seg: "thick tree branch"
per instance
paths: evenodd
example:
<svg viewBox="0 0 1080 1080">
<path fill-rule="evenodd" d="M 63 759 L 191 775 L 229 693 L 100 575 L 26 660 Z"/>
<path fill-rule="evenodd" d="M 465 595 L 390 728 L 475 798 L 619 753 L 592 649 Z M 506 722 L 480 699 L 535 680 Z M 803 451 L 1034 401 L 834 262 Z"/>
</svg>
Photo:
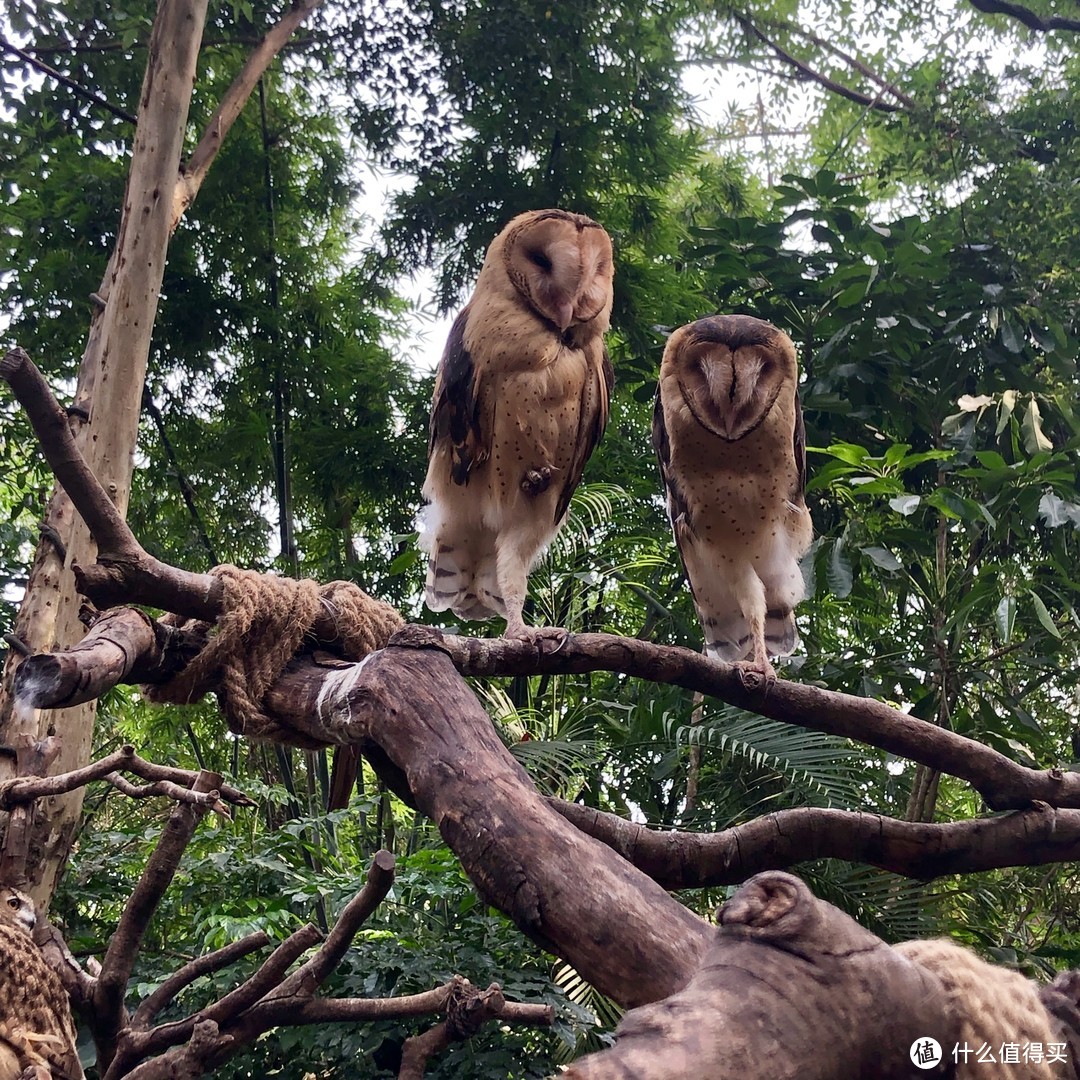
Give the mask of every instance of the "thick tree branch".
<svg viewBox="0 0 1080 1080">
<path fill-rule="evenodd" d="M 375 744 L 406 785 L 418 810 L 433 820 L 487 902 L 507 913 L 527 936 L 568 961 L 603 992 L 625 1004 L 663 996 L 689 979 L 706 924 L 613 852 L 576 830 L 545 804 L 525 772 L 506 750 L 479 701 L 440 650 L 389 646 L 357 664 L 326 669 L 311 663 L 295 663 L 266 695 L 265 706 L 274 718 L 309 735 L 318 730 L 322 742 L 344 745 Z M 590 877 L 589 890 L 575 885 L 584 873 Z M 617 939 L 625 945 L 613 950 L 604 943 Z"/>
<path fill-rule="evenodd" d="M 139 543 L 99 481 L 90 470 L 77 447 L 64 411 L 60 408 L 39 370 L 21 348 L 12 348 L 0 362 L 0 377 L 8 382 L 31 421 L 49 465 L 74 506 L 88 526 L 98 546 L 97 564 L 87 567 L 73 567 L 79 590 L 102 609 L 135 602 L 157 607 L 180 615 L 212 622 L 222 613 L 223 588 L 219 579 L 174 568 L 150 556 Z M 332 643 L 339 636 L 335 611 L 322 609 L 311 631 L 322 642 Z"/>
<path fill-rule="evenodd" d="M 926 968 L 914 964 L 834 907 L 813 897 L 803 883 L 787 874 L 771 873 L 752 878 L 719 910 L 719 921 L 688 987 L 667 999 L 626 1013 L 618 1027 L 615 1047 L 575 1062 L 565 1074 L 566 1080 L 661 1080 L 672 1077 L 706 1077 L 710 1080 L 775 1080 L 780 1077 L 807 1080 L 909 1080 L 915 1073 L 908 1053 L 916 1039 L 930 1037 L 950 1049 L 959 1040 L 961 1027 L 939 980 Z M 926 1075 L 943 1076 L 944 1067 Z"/>
<path fill-rule="evenodd" d="M 831 42 L 802 27 L 793 26 L 789 27 L 814 44 L 840 58 L 852 68 L 867 78 L 893 97 L 908 110 L 915 110 L 916 101 L 886 79 L 868 65 Z"/>
<path fill-rule="evenodd" d="M 1005 0 L 969 0 L 972 6 L 983 13 L 1005 15 L 1017 20 L 1029 29 L 1040 32 L 1047 32 L 1057 30 L 1080 31 L 1080 20 L 1055 15 L 1044 18 L 1024 6 Z"/>
<path fill-rule="evenodd" d="M 997 817 L 935 824 L 903 821 L 869 813 L 817 808 L 801 808 L 779 811 L 717 833 L 659 832 L 591 808 L 552 799 L 548 803 L 581 830 L 605 843 L 668 890 L 736 884 L 761 871 L 787 869 L 813 859 L 836 858 L 868 864 L 916 879 L 928 880 L 945 874 L 968 873 L 1011 867 L 1080 861 L 1080 810 L 1057 810 L 1042 803 Z"/>
<path fill-rule="evenodd" d="M 180 860 L 199 822 L 206 812 L 205 807 L 180 804 L 173 809 L 140 878 L 126 904 L 107 948 L 95 990 L 94 1003 L 100 1026 L 95 1033 L 100 1064 L 106 1068 L 115 1055 L 118 1036 L 128 1022 L 123 1001 L 138 951 L 152 916 L 178 868 Z M 220 789 L 221 776 L 203 770 L 197 777 L 193 790 L 205 792 Z"/>
<path fill-rule="evenodd" d="M 119 683 L 152 681 L 169 677 L 188 663 L 205 644 L 205 637 L 181 633 L 166 624 L 152 620 L 144 613 L 132 608 L 115 608 L 96 616 L 86 636 L 69 650 L 53 653 L 40 653 L 27 659 L 16 674 L 14 685 L 16 694 L 28 698 L 48 697 L 58 709 L 94 699 Z"/>
<path fill-rule="evenodd" d="M 0 377 L 8 382 L 31 422 L 38 437 L 45 457 L 56 478 L 69 494 L 74 489 L 89 493 L 76 507 L 101 549 L 122 552 L 141 549 L 119 511 L 89 467 L 75 443 L 67 415 L 57 402 L 40 371 L 22 348 L 14 347 L 0 361 Z"/>
<path fill-rule="evenodd" d="M 750 680 L 742 669 L 710 659 L 687 649 L 598 634 L 570 635 L 554 652 L 532 644 L 501 639 L 477 639 L 445 635 L 428 627 L 408 626 L 393 637 L 392 645 L 441 648 L 463 675 L 563 674 L 609 671 L 681 686 L 767 717 L 879 747 L 898 756 L 925 764 L 969 782 L 993 809 L 1017 809 L 1039 800 L 1054 806 L 1080 808 L 1080 774 L 1054 769 L 1043 771 L 1022 767 L 989 747 L 906 714 L 881 702 L 782 680 L 766 685 Z"/>
</svg>

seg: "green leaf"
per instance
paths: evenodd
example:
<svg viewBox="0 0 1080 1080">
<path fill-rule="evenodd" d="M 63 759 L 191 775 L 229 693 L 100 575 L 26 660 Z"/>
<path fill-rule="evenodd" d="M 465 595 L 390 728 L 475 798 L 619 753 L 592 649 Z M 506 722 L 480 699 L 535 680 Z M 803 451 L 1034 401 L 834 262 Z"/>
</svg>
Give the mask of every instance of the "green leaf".
<svg viewBox="0 0 1080 1080">
<path fill-rule="evenodd" d="M 844 550 L 843 540 L 838 539 L 833 544 L 827 565 L 826 578 L 830 591 L 838 598 L 843 599 L 850 595 L 853 585 L 853 574 L 850 560 Z"/>
<path fill-rule="evenodd" d="M 939 510 L 948 517 L 959 520 L 971 520 L 975 517 L 981 515 L 977 504 L 960 496 L 949 488 L 938 488 L 927 497 L 926 502 Z"/>
<path fill-rule="evenodd" d="M 1055 638 L 1060 640 L 1062 635 L 1045 604 L 1039 595 L 1033 590 L 1029 588 L 1028 592 L 1032 599 L 1034 606 L 1036 617 L 1043 628 Z"/>
<path fill-rule="evenodd" d="M 872 546 L 860 548 L 860 551 L 879 567 L 890 572 L 895 572 L 904 568 L 901 562 L 892 552 L 882 547 Z"/>
<path fill-rule="evenodd" d="M 1022 332 L 1009 320 L 1004 320 L 1000 327 L 1002 343 L 1009 352 L 1015 354 L 1022 352 L 1024 345 L 1024 340 Z"/>
<path fill-rule="evenodd" d="M 807 448 L 813 452 L 828 454 L 851 465 L 861 465 L 870 455 L 867 449 L 859 445 L 847 443 L 835 443 L 822 450 L 818 448 Z"/>
<path fill-rule="evenodd" d="M 1049 452 L 1053 450 L 1053 444 L 1043 431 L 1041 421 L 1041 415 L 1036 398 L 1032 395 L 1025 411 L 1022 423 L 1022 428 L 1025 450 L 1030 454 L 1041 452 Z"/>
</svg>

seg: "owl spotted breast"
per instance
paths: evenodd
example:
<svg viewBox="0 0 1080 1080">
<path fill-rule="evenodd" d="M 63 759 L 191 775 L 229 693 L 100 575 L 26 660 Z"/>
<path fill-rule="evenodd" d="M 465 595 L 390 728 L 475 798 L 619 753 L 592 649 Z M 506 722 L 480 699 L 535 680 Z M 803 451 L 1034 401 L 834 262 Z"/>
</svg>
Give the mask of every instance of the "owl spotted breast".
<svg viewBox="0 0 1080 1080">
<path fill-rule="evenodd" d="M 28 1069 L 40 1080 L 83 1080 L 84 1075 L 76 1049 L 76 1031 L 67 994 L 58 975 L 49 967 L 31 936 L 36 920 L 34 905 L 29 897 L 15 889 L 4 887 L 0 889 L 0 1080 L 15 1080 Z"/>
<path fill-rule="evenodd" d="M 423 512 L 420 543 L 429 556 L 425 603 L 434 611 L 450 610 L 464 620 L 505 617 L 507 637 L 530 639 L 542 632 L 525 626 L 523 613 L 529 571 L 560 528 L 587 461 L 606 427 L 613 372 L 603 344 L 612 305 L 612 246 L 605 229 L 588 217 L 554 209 L 528 212 L 513 219 L 489 246 L 473 295 L 453 325 L 438 371 L 431 412 L 428 471 L 422 493 L 429 504 Z"/>
<path fill-rule="evenodd" d="M 798 642 L 793 610 L 805 593 L 799 563 L 812 540 L 812 526 L 804 498 L 806 472 L 804 431 L 798 394 L 796 353 L 789 336 L 767 322 L 741 315 L 705 318 L 674 331 L 663 355 L 653 422 L 653 442 L 659 461 L 675 540 L 686 571 L 704 633 L 706 653 L 727 661 L 742 663 L 769 678 L 775 677 L 769 657 L 789 654 Z"/>
</svg>

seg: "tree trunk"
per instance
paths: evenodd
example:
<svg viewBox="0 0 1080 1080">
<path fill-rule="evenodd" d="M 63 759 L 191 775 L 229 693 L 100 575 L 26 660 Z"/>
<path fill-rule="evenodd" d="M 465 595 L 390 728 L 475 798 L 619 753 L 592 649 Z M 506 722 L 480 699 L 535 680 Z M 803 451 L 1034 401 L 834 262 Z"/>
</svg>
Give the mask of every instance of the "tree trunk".
<svg viewBox="0 0 1080 1080">
<path fill-rule="evenodd" d="M 77 385 L 73 421 L 78 423 L 77 441 L 84 457 L 122 514 L 127 510 L 143 386 L 172 220 L 173 204 L 207 0 L 161 0 L 151 37 L 128 181 L 117 240 L 99 295 L 102 302 L 93 319 Z M 92 565 L 96 547 L 63 489 L 56 487 L 46 513 L 45 526 L 14 632 L 34 653 L 72 646 L 82 635 L 72 564 Z M 82 806 L 81 789 L 39 806 L 27 845 L 13 851 L 8 830 L 0 856 L 0 880 L 22 882 L 38 903 L 47 904 L 67 855 Z M 11 651 L 0 690 L 0 741 L 16 746 L 60 733 L 63 741 L 56 767 L 64 772 L 88 763 L 95 716 L 94 702 L 59 712 L 40 713 L 13 709 L 12 683 L 20 658 Z M 11 758 L 0 759 L 0 779 L 13 775 Z"/>
</svg>

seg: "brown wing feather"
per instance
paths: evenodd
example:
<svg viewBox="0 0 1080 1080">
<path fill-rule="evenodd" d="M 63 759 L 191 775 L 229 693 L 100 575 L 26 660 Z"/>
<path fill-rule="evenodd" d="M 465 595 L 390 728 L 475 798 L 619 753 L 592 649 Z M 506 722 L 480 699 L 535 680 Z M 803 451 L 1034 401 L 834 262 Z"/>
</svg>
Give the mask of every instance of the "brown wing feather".
<svg viewBox="0 0 1080 1080">
<path fill-rule="evenodd" d="M 574 454 L 567 472 L 567 479 L 559 496 L 554 515 L 554 521 L 559 522 L 567 511 L 574 492 L 580 484 L 586 463 L 598 444 L 607 426 L 609 415 L 610 399 L 614 384 L 614 370 L 606 349 L 601 344 L 602 354 L 598 373 L 594 368 L 592 380 L 584 380 L 579 418 L 579 427 L 574 448 Z M 597 395 L 595 407 L 590 409 L 590 390 Z"/>
<path fill-rule="evenodd" d="M 793 443 L 794 458 L 797 470 L 797 488 L 792 493 L 792 497 L 804 498 L 807 479 L 807 464 L 806 441 L 804 421 L 800 395 L 796 390 L 795 397 L 795 417 Z"/>
<path fill-rule="evenodd" d="M 485 430 L 480 415 L 480 391 L 475 362 L 463 343 L 469 312 L 467 305 L 453 323 L 438 370 L 429 429 L 429 456 L 439 443 L 449 443 L 451 458 L 451 478 L 457 485 L 467 485 L 472 469 L 487 459 L 490 454 L 491 429 Z"/>
<path fill-rule="evenodd" d="M 671 469 L 670 456 L 670 442 L 665 422 L 663 404 L 658 383 L 652 419 L 652 443 L 657 456 L 661 478 L 666 494 L 668 511 L 676 546 L 692 596 L 696 598 L 692 581 L 686 569 L 683 547 L 685 532 L 691 527 L 688 502 Z"/>
</svg>

